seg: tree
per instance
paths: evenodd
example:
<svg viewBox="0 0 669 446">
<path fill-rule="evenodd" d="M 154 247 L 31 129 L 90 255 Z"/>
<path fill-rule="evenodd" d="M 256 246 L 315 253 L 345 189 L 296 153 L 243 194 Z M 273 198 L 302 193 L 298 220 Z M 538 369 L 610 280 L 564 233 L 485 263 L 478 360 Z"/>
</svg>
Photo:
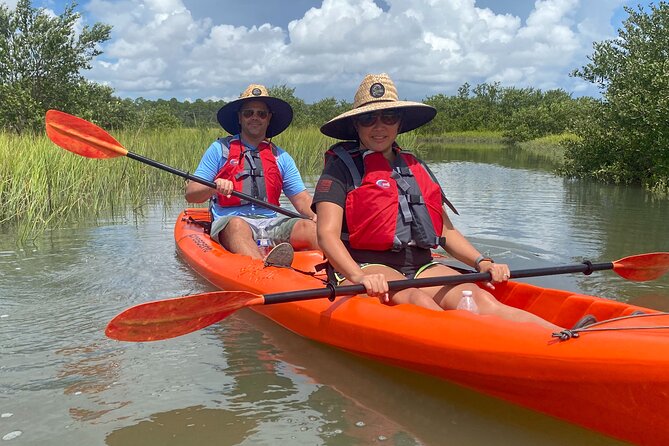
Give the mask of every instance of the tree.
<svg viewBox="0 0 669 446">
<path fill-rule="evenodd" d="M 307 116 L 306 110 L 307 108 L 306 103 L 301 99 L 295 96 L 295 88 L 291 88 L 284 85 L 278 86 L 271 86 L 268 90 L 269 95 L 283 100 L 290 104 L 293 110 L 293 118 L 292 125 L 297 126 L 303 126 L 306 124 Z"/>
<path fill-rule="evenodd" d="M 566 153 L 567 159 L 565 173 L 573 176 L 594 177 L 618 183 L 640 184 L 652 189 L 669 191 L 669 100 L 669 3 L 662 1 L 655 5 L 651 3 L 649 13 L 640 6 L 636 9 L 625 7 L 628 16 L 615 39 L 594 44 L 594 52 L 588 64 L 572 74 L 597 85 L 602 92 L 602 99 L 589 119 L 582 122 L 576 131 L 583 138 L 581 142 L 571 144 Z"/>
<path fill-rule="evenodd" d="M 91 69 L 91 59 L 101 54 L 99 44 L 109 39 L 111 26 L 97 23 L 91 27 L 86 26 L 78 32 L 76 28 L 80 15 L 74 12 L 77 3 L 69 4 L 60 16 L 52 17 L 43 9 L 32 8 L 30 0 L 19 0 L 14 11 L 0 4 L 0 127 L 11 129 L 19 132 L 30 129 L 42 129 L 44 113 L 50 108 L 56 108 L 73 113 L 83 114 L 91 108 L 79 100 L 81 93 L 90 94 L 92 85 L 82 77 L 81 71 Z M 112 100 L 111 89 L 100 89 L 101 99 Z"/>
<path fill-rule="evenodd" d="M 352 108 L 353 105 L 344 100 L 338 100 L 332 97 L 328 97 L 312 104 L 307 106 L 307 117 L 306 122 L 310 125 L 319 127 L 336 116 Z"/>
<path fill-rule="evenodd" d="M 515 92 L 529 92 L 527 96 L 511 94 L 505 96 L 510 100 L 510 104 L 504 104 L 506 112 L 500 114 L 506 117 L 504 137 L 513 142 L 526 141 L 548 135 L 558 135 L 572 128 L 572 117 L 576 115 L 576 103 L 568 93 L 561 89 L 551 90 L 543 93 L 539 90 L 523 89 Z M 523 106 L 517 105 L 523 97 L 527 98 Z"/>
</svg>

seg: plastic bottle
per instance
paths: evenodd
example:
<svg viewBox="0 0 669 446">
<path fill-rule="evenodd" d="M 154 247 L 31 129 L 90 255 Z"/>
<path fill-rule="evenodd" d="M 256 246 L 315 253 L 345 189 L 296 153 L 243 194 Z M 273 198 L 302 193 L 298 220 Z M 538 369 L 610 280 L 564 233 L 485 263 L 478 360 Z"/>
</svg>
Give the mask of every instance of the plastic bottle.
<svg viewBox="0 0 669 446">
<path fill-rule="evenodd" d="M 258 234 L 257 245 L 260 252 L 263 257 L 264 257 L 273 249 L 273 245 L 269 236 L 269 235 L 263 226 L 258 229 Z"/>
<path fill-rule="evenodd" d="M 462 292 L 462 296 L 457 306 L 457 310 L 464 310 L 469 311 L 473 313 L 478 314 L 478 308 L 475 301 L 472 296 L 472 291 L 464 290 Z"/>
</svg>

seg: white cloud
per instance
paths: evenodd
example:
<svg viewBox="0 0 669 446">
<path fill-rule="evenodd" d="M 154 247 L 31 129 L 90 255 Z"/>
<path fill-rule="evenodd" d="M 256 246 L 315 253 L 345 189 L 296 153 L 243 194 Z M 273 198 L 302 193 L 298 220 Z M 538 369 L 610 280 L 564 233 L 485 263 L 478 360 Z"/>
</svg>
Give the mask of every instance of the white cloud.
<svg viewBox="0 0 669 446">
<path fill-rule="evenodd" d="M 533 11 L 526 18 L 494 13 L 489 9 L 476 7 L 474 0 L 385 0 L 389 7 L 385 12 L 372 0 L 324 0 L 320 7 L 308 10 L 301 18 L 291 21 L 286 30 L 269 24 L 250 27 L 194 19 L 181 0 L 92 0 L 85 8 L 96 20 L 113 25 L 112 40 L 104 46 L 105 54 L 95 65 L 91 77 L 100 82 L 106 81 L 122 96 L 173 97 L 234 97 L 251 81 L 269 85 L 286 84 L 297 89 L 297 94 L 311 102 L 330 95 L 350 100 L 354 90 L 365 73 L 388 72 L 398 84 L 402 97 L 417 99 L 439 92 L 453 94 L 465 81 L 471 84 L 498 81 L 508 86 L 563 89 L 578 92 L 585 88 L 581 80 L 568 78 L 568 73 L 586 62 L 585 56 L 592 52 L 592 42 L 612 37 L 614 31 L 609 23 L 614 10 L 625 2 L 621 0 L 602 0 L 595 3 L 582 0 L 537 0 Z"/>
</svg>

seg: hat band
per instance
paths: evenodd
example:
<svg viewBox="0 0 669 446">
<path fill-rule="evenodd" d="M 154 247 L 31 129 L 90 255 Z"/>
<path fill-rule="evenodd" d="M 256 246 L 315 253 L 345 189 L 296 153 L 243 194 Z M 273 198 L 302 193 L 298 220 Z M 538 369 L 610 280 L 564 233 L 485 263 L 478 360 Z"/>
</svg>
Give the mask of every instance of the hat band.
<svg viewBox="0 0 669 446">
<path fill-rule="evenodd" d="M 384 100 L 379 100 L 369 101 L 361 104 L 354 109 L 356 109 L 360 108 L 364 106 L 376 103 L 394 102 L 398 102 L 397 100 L 391 99 L 386 99 Z"/>
</svg>

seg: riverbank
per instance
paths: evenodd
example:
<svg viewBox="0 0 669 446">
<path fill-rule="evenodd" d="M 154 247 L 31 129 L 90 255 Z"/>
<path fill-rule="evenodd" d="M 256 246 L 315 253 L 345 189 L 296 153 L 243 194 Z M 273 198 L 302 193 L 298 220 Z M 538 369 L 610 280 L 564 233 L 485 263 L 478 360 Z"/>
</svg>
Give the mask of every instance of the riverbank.
<svg viewBox="0 0 669 446">
<path fill-rule="evenodd" d="M 564 133 L 566 134 L 555 135 L 551 135 L 518 144 L 519 148 L 527 152 L 535 155 L 549 162 L 555 166 L 559 166 L 563 164 L 565 160 L 564 156 L 565 152 L 564 142 L 578 141 L 579 137 L 570 133 Z"/>
</svg>

